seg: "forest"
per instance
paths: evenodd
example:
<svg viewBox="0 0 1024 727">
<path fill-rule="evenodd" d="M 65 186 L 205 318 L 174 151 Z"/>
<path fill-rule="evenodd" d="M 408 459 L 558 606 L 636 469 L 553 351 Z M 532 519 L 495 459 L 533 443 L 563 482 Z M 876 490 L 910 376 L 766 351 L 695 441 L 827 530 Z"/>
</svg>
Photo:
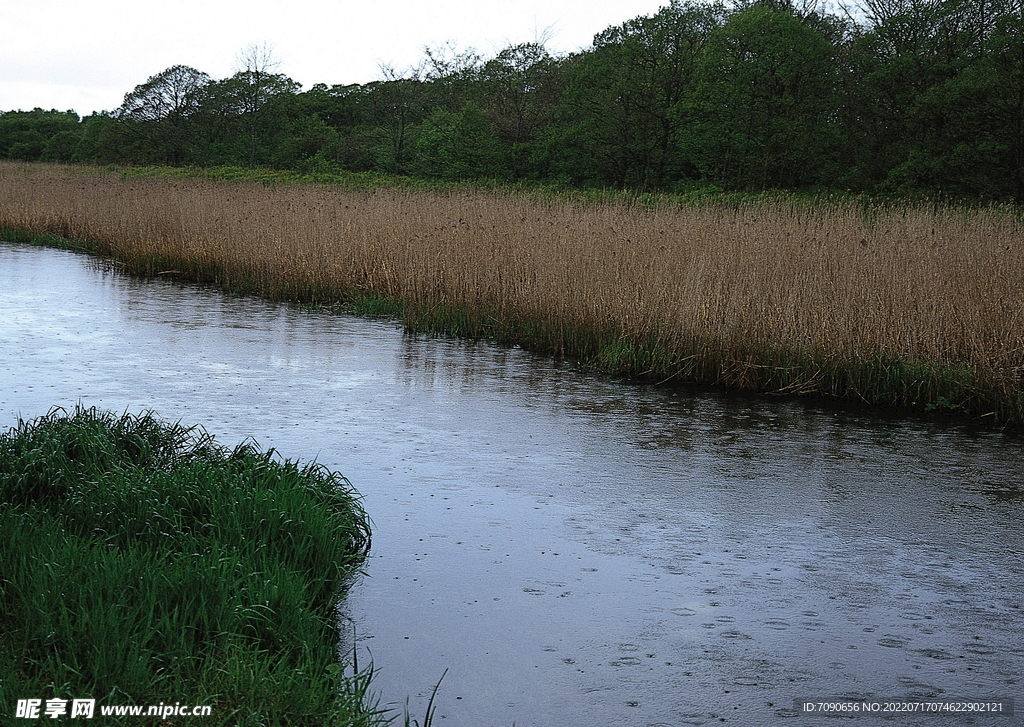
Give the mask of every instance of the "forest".
<svg viewBox="0 0 1024 727">
<path fill-rule="evenodd" d="M 479 180 L 576 188 L 614 188 L 641 192 L 746 191 L 850 192 L 885 197 L 1024 203 L 1024 6 L 1020 0 L 863 0 L 860 6 L 825 11 L 812 0 L 744 0 L 728 4 L 674 0 L 654 15 L 637 17 L 596 35 L 590 48 L 553 56 L 540 41 L 509 46 L 490 58 L 451 46 L 425 50 L 420 64 L 404 71 L 381 67 L 382 80 L 356 85 L 317 84 L 306 90 L 282 72 L 269 54 L 252 48 L 235 74 L 220 80 L 181 64 L 155 74 L 126 94 L 120 108 L 80 118 L 74 111 L 20 110 L 0 113 L 0 158 L 90 164 L 259 167 L 311 173 L 365 172 L 435 180 Z"/>
</svg>

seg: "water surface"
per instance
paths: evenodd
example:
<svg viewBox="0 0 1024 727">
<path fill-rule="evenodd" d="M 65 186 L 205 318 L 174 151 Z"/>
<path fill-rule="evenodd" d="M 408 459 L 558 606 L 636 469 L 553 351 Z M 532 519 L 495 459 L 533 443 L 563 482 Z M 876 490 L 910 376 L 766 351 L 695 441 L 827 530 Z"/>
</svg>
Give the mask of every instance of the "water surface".
<svg viewBox="0 0 1024 727">
<path fill-rule="evenodd" d="M 374 522 L 373 548 L 365 573 L 347 601 L 343 632 L 379 670 L 376 684 L 384 700 L 421 718 L 430 690 L 443 674 L 435 725 L 545 727 L 830 724 L 829 718 L 799 715 L 795 701 L 988 700 L 1020 697 L 1024 662 L 1023 462 L 1021 440 L 934 423 L 894 422 L 802 404 L 624 384 L 512 348 L 405 335 L 395 323 L 311 312 L 166 281 L 137 281 L 104 269 L 82 255 L 0 244 L 0 427 L 78 402 L 116 411 L 152 409 L 167 419 L 201 424 L 229 446 L 249 436 L 293 459 L 315 459 L 353 480 Z M 901 715 L 896 720 L 860 716 L 853 724 L 1011 724 L 1012 716 Z"/>
</svg>

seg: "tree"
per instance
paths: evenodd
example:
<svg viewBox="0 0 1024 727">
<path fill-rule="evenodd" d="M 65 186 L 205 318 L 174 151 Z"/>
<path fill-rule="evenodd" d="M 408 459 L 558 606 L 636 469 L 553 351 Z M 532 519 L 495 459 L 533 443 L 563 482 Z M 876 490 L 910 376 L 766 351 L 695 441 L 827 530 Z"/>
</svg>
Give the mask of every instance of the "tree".
<svg viewBox="0 0 1024 727">
<path fill-rule="evenodd" d="M 227 98 L 228 103 L 243 121 L 248 137 L 248 166 L 255 167 L 260 158 L 258 151 L 260 139 L 274 122 L 275 101 L 284 96 L 297 94 L 301 89 L 301 85 L 284 75 L 273 73 L 280 64 L 273 54 L 272 48 L 265 44 L 251 44 L 239 54 L 239 69 L 232 77 L 221 84 L 220 90 Z"/>
<path fill-rule="evenodd" d="M 48 139 L 42 150 L 40 157 L 41 161 L 66 163 L 74 161 L 75 157 L 82 135 L 79 129 L 61 131 Z"/>
<path fill-rule="evenodd" d="M 854 46 L 852 74 L 859 80 L 855 111 L 851 113 L 850 136 L 861 153 L 859 164 L 865 188 L 896 194 L 947 193 L 952 195 L 1008 199 L 1024 197 L 1024 181 L 1021 169 L 1024 139 L 1024 78 L 1021 63 L 1024 47 L 1020 0 L 865 0 L 864 12 L 870 24 Z"/>
<path fill-rule="evenodd" d="M 428 98 L 427 105 L 431 108 L 442 108 L 449 111 L 459 111 L 466 103 L 474 100 L 474 93 L 478 85 L 483 61 L 475 49 L 471 48 L 464 51 L 458 51 L 453 43 L 449 42 L 446 46 L 434 48 L 427 47 L 423 48 L 424 58 L 416 68 L 411 70 L 410 77 L 422 79 Z"/>
<path fill-rule="evenodd" d="M 491 124 L 478 107 L 468 102 L 460 112 L 455 113 L 436 108 L 424 122 L 417 136 L 415 147 L 418 173 L 445 179 L 460 180 L 479 178 L 504 178 L 507 169 L 501 144 L 495 135 Z"/>
<path fill-rule="evenodd" d="M 178 165 L 192 161 L 195 155 L 193 130 L 190 118 L 199 110 L 203 93 L 212 81 L 208 75 L 188 66 L 176 65 L 153 76 L 126 95 L 122 104 L 113 115 L 120 123 L 125 146 L 130 149 L 132 161 Z"/>
<path fill-rule="evenodd" d="M 120 129 L 122 125 L 106 112 L 99 112 L 83 119 L 81 125 L 81 136 L 72 160 L 76 163 L 96 163 L 105 164 L 116 163 L 125 161 L 121 139 Z"/>
<path fill-rule="evenodd" d="M 162 72 L 150 77 L 145 83 L 136 86 L 134 90 L 125 96 L 123 103 L 116 113 L 119 118 L 140 122 L 157 122 L 172 118 L 183 118 L 189 116 L 197 110 L 201 97 L 201 92 L 212 80 L 207 74 L 185 65 L 175 65 Z"/>
<path fill-rule="evenodd" d="M 539 43 L 524 43 L 504 49 L 493 59 L 484 64 L 480 74 L 480 96 L 487 117 L 493 125 L 494 134 L 507 148 L 511 175 L 515 180 L 527 176 L 531 168 L 531 160 L 537 155 L 536 143 L 542 131 L 551 122 L 561 89 L 558 61 Z"/>
<path fill-rule="evenodd" d="M 318 84 L 300 96 L 307 98 L 308 110 L 313 113 L 335 133 L 316 153 L 317 160 L 328 166 L 353 171 L 369 171 L 375 167 L 374 149 L 377 138 L 372 109 L 372 89 L 358 84 L 328 86 Z"/>
<path fill-rule="evenodd" d="M 720 25 L 724 10 L 720 4 L 699 4 L 674 0 L 652 17 L 639 17 L 596 35 L 592 50 L 571 58 L 566 68 L 569 79 L 562 106 L 562 117 L 573 130 L 562 138 L 569 145 L 571 159 L 565 160 L 595 182 L 653 190 L 694 173 L 680 132 L 689 121 L 681 105 L 693 92 L 694 73 L 712 32 Z"/>
<path fill-rule="evenodd" d="M 690 108 L 699 121 L 702 167 L 706 174 L 725 187 L 757 189 L 795 187 L 819 183 L 822 161 L 831 156 L 838 131 L 834 123 L 837 110 L 837 73 L 832 45 L 824 34 L 789 11 L 757 3 L 732 14 L 724 26 L 714 32 L 701 59 L 699 80 Z"/>
<path fill-rule="evenodd" d="M 48 145 L 55 136 L 65 133 L 79 134 L 79 118 L 75 112 L 71 111 L 62 112 L 55 110 L 46 111 L 40 108 L 36 108 L 31 111 L 20 111 L 0 112 L 0 158 L 8 158 L 29 161 L 34 161 L 42 158 Z"/>
<path fill-rule="evenodd" d="M 414 69 L 405 77 L 400 76 L 392 67 L 381 67 L 386 80 L 366 85 L 369 107 L 377 132 L 377 141 L 375 148 L 378 167 L 395 174 L 406 174 L 411 157 L 410 147 L 413 141 L 415 131 L 430 111 L 429 94 L 426 81 L 422 79 L 420 70 Z"/>
<path fill-rule="evenodd" d="M 918 89 L 907 114 L 911 133 L 906 158 L 889 173 L 884 186 L 896 192 L 937 191 L 959 197 L 1024 200 L 1024 20 L 1019 2 L 985 3 L 984 14 L 973 4 L 965 11 L 966 3 L 947 0 L 942 6 L 938 36 L 926 45 L 929 61 L 938 67 L 927 85 Z"/>
</svg>

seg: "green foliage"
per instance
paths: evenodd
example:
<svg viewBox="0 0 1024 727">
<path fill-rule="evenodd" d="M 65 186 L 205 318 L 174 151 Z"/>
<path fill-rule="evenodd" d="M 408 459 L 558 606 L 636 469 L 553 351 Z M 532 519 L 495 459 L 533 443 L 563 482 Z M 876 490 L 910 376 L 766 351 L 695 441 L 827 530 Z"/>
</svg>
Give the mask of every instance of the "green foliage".
<svg viewBox="0 0 1024 727">
<path fill-rule="evenodd" d="M 506 168 L 502 147 L 492 127 L 479 108 L 472 104 L 468 104 L 456 114 L 437 108 L 421 125 L 414 145 L 415 155 L 414 170 L 421 175 L 449 180 L 463 180 L 481 177 L 498 178 L 503 177 Z"/>
<path fill-rule="evenodd" d="M 479 73 L 478 90 L 474 97 L 480 98 L 485 114 L 493 129 L 493 133 L 503 146 L 507 173 L 491 176 L 507 176 L 513 179 L 536 178 L 545 174 L 538 164 L 542 157 L 537 142 L 554 121 L 554 114 L 563 83 L 558 61 L 539 43 L 525 43 L 507 48 L 485 64 Z"/>
<path fill-rule="evenodd" d="M 694 94 L 694 76 L 711 33 L 721 22 L 725 10 L 718 4 L 702 5 L 674 2 L 651 17 L 639 17 L 597 35 L 592 52 L 579 55 L 566 70 L 569 80 L 563 100 L 563 115 L 573 132 L 564 139 L 577 153 L 565 159 L 564 165 L 585 171 L 573 174 L 581 181 L 645 190 L 663 188 L 670 180 L 698 176 L 689 147 L 688 118 L 683 105 Z"/>
<path fill-rule="evenodd" d="M 823 34 L 789 13 L 758 4 L 737 13 L 711 35 L 698 71 L 698 89 L 689 107 L 698 121 L 702 163 L 709 177 L 721 184 L 749 189 L 796 188 L 816 183 L 821 162 L 830 152 L 832 132 L 828 119 L 835 113 L 835 70 L 832 47 Z"/>
<path fill-rule="evenodd" d="M 25 161 L 34 161 L 43 160 L 43 156 L 52 140 L 59 135 L 78 132 L 79 118 L 73 111 L 61 112 L 54 110 L 47 111 L 37 108 L 29 112 L 16 111 L 0 112 L 0 157 Z"/>
<path fill-rule="evenodd" d="M 68 163 L 74 161 L 82 137 L 79 129 L 61 131 L 48 139 L 40 155 L 40 161 L 61 162 Z"/>
<path fill-rule="evenodd" d="M 0 697 L 7 705 L 29 696 L 90 696 L 110 705 L 186 701 L 214 707 L 213 725 L 371 725 L 389 721 L 368 699 L 366 672 L 344 677 L 337 661 L 335 605 L 370 544 L 367 520 L 347 480 L 317 465 L 300 466 L 247 443 L 225 450 L 201 430 L 162 422 L 150 414 L 116 416 L 78 407 L 72 414 L 57 409 L 0 437 L 0 557 L 6 566 L 0 596 L 5 606 L 0 652 Z"/>
<path fill-rule="evenodd" d="M 212 81 L 208 75 L 187 66 L 177 65 L 151 77 L 125 96 L 124 102 L 114 115 L 120 122 L 121 143 L 130 146 L 136 159 L 150 163 L 162 163 L 176 165 L 188 163 L 196 154 L 197 125 L 194 118 L 202 108 L 205 93 Z"/>
<path fill-rule="evenodd" d="M 79 121 L 73 113 L 35 111 L 0 113 L 0 158 L 149 165 L 270 167 L 311 173 L 368 172 L 442 180 L 497 179 L 562 186 L 680 192 L 710 186 L 732 191 L 824 189 L 896 196 L 931 196 L 985 201 L 1024 202 L 1024 22 L 1017 0 L 894 2 L 867 0 L 860 22 L 783 0 L 753 0 L 729 4 L 674 0 L 654 14 L 632 19 L 598 33 L 591 48 L 557 58 L 537 42 L 512 45 L 486 60 L 471 50 L 427 49 L 423 63 L 403 74 L 385 68 L 383 80 L 361 85 L 316 85 L 307 91 L 275 69 L 265 51 L 251 50 L 245 69 L 221 81 L 186 66 L 172 66 L 136 87 L 116 112 Z"/>
</svg>

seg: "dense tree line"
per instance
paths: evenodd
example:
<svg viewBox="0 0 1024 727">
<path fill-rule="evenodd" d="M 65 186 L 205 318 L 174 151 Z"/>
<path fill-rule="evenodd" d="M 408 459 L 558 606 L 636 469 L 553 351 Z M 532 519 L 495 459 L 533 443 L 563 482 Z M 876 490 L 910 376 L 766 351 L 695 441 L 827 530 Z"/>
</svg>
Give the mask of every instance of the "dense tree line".
<svg viewBox="0 0 1024 727">
<path fill-rule="evenodd" d="M 1021 0 L 864 0 L 861 6 L 835 12 L 818 11 L 811 0 L 742 0 L 730 5 L 674 0 L 655 15 L 636 18 L 598 34 L 590 48 L 556 58 L 538 43 L 515 45 L 486 60 L 473 52 L 428 51 L 420 67 L 401 73 L 386 69 L 382 80 L 362 85 L 316 85 L 307 90 L 275 69 L 268 56 L 250 52 L 241 71 L 220 81 L 185 65 L 169 68 L 136 87 L 117 110 L 80 119 L 72 112 L 42 111 L 0 113 L 0 157 L 97 163 L 266 166 L 307 171 L 373 171 L 451 180 L 479 178 L 666 191 L 692 190 L 838 189 L 879 194 L 920 194 L 1024 202 L 1024 11 Z"/>
</svg>

